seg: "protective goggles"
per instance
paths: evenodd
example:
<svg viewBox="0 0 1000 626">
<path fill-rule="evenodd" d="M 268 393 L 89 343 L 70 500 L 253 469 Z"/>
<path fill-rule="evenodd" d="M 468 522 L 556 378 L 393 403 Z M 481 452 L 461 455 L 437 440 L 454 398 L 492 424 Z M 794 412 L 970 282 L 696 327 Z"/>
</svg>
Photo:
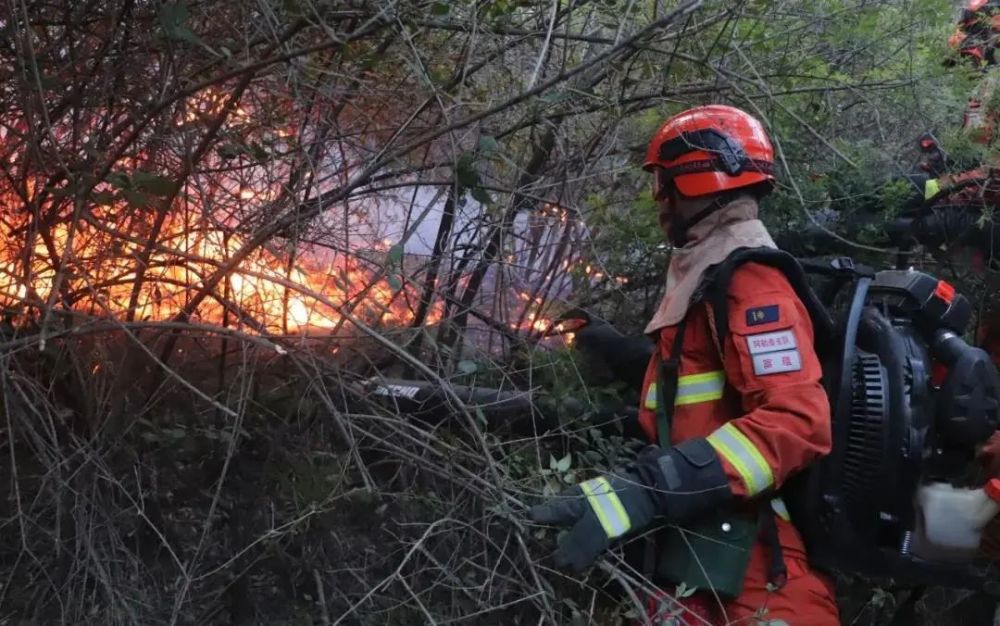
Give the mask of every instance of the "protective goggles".
<svg viewBox="0 0 1000 626">
<path fill-rule="evenodd" d="M 676 187 L 673 176 L 670 176 L 667 169 L 657 166 L 652 169 L 651 188 L 651 192 L 653 200 L 658 201 L 662 201 L 670 197 L 673 191 Z"/>
</svg>

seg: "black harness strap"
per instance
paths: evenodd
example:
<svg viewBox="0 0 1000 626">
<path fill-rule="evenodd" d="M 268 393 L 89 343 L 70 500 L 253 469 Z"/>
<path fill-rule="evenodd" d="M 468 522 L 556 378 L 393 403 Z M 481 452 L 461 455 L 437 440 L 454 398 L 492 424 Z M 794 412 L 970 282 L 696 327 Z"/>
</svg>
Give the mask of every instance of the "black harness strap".
<svg viewBox="0 0 1000 626">
<path fill-rule="evenodd" d="M 782 272 L 808 311 L 814 323 L 814 335 L 819 336 L 830 336 L 834 331 L 835 324 L 807 282 L 803 268 L 795 258 L 786 252 L 770 248 L 742 248 L 733 252 L 723 263 L 716 267 L 710 279 L 709 300 L 715 313 L 716 334 L 721 344 L 729 334 L 728 303 L 728 292 L 733 273 L 744 263 L 753 262 L 776 268 Z"/>
<path fill-rule="evenodd" d="M 657 406 L 656 410 L 657 420 L 657 438 L 660 447 L 665 450 L 671 448 L 671 430 L 679 380 L 679 371 L 687 320 L 686 315 L 677 326 L 675 335 L 669 358 L 665 361 L 661 359 L 658 352 L 659 369 L 657 387 Z"/>
<path fill-rule="evenodd" d="M 654 353 L 658 369 L 656 396 L 657 440 L 660 447 L 665 450 L 671 448 L 671 427 L 679 380 L 679 370 L 687 319 L 686 315 L 678 324 L 668 360 L 663 361 L 658 345 Z M 643 572 L 649 580 L 654 580 L 657 564 L 657 533 L 646 535 L 643 562 Z"/>
<path fill-rule="evenodd" d="M 768 581 L 773 585 L 781 589 L 787 581 L 787 568 L 784 563 L 783 552 L 778 535 L 777 526 L 774 513 L 769 506 L 761 504 L 759 510 L 761 531 L 765 542 L 768 546 L 769 555 L 768 574 Z"/>
</svg>

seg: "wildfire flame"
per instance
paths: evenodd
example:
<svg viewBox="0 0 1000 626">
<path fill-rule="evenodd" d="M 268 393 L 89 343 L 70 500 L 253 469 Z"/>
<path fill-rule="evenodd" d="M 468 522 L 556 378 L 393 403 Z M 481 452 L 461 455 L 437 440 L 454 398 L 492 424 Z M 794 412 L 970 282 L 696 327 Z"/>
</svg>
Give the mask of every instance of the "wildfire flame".
<svg viewBox="0 0 1000 626">
<path fill-rule="evenodd" d="M 221 324 L 225 311 L 224 301 L 231 304 L 228 320 L 238 322 L 241 314 L 272 332 L 333 328 L 342 322 L 338 307 L 357 301 L 367 321 L 402 324 L 413 320 L 413 310 L 401 293 L 354 257 L 341 257 L 339 261 L 324 268 L 305 255 L 291 265 L 276 255 L 262 249 L 243 261 L 217 290 L 218 298 L 205 300 L 196 311 L 197 320 Z M 153 252 L 132 309 L 134 319 L 165 320 L 179 313 L 202 282 L 244 244 L 242 239 L 218 229 L 182 229 L 179 224 L 168 223 L 161 241 L 178 253 Z M 136 279 L 134 258 L 142 252 L 143 244 L 109 241 L 108 235 L 86 224 L 78 226 L 70 244 L 68 225 L 58 225 L 54 230 L 54 247 L 75 261 L 73 267 L 86 267 L 86 274 L 71 269 L 66 272 L 58 302 L 70 302 L 73 309 L 96 315 L 122 316 L 129 311 Z M 57 272 L 43 241 L 35 242 L 29 273 L 14 255 L 22 248 L 20 229 L 6 225 L 0 232 L 0 308 L 16 309 L 27 301 L 39 303 L 50 298 Z M 440 309 L 434 309 L 426 321 L 433 322 L 440 317 Z"/>
<path fill-rule="evenodd" d="M 74 191 L 45 188 L 42 176 L 25 177 L 26 189 L 17 189 L 12 179 L 0 181 L 0 221 L 0 309 L 31 317 L 48 304 L 93 315 L 139 320 L 168 320 L 185 311 L 196 292 L 247 243 L 237 215 L 248 215 L 281 197 L 286 172 L 249 161 L 230 169 L 225 164 L 244 148 L 229 146 L 228 157 L 221 151 L 201 165 L 206 173 L 191 175 L 176 194 L 153 194 L 155 199 L 172 198 L 171 206 L 141 206 L 126 191 L 136 191 L 108 179 L 93 187 L 82 217 L 69 200 Z M 368 322 L 399 326 L 413 322 L 421 289 L 405 280 L 397 259 L 389 269 L 349 251 L 330 257 L 328 250 L 299 245 L 292 254 L 275 246 L 259 248 L 241 261 L 191 313 L 195 321 L 278 333 L 332 330 L 342 324 L 344 309 Z M 261 116 L 252 103 L 241 103 L 227 111 L 228 93 L 209 88 L 190 98 L 176 112 L 171 124 L 179 135 L 196 131 L 221 115 L 228 115 L 224 127 L 229 135 L 246 139 L 246 144 L 273 139 L 282 151 L 302 133 L 294 124 L 259 126 L 254 122 Z M 506 321 L 512 330 L 529 334 L 557 334 L 570 344 L 574 336 L 546 316 L 543 296 L 515 291 L 517 321 Z M 128 180 L 151 158 L 141 153 L 118 160 L 115 174 Z M 582 270 L 587 280 L 602 280 L 604 273 L 576 258 L 560 260 L 562 270 Z M 386 261 L 393 256 L 393 239 L 373 234 L 369 246 Z M 547 204 L 541 212 L 552 222 L 566 223 L 571 211 Z M 25 134 L 6 132 L 24 123 L 0 119 L 0 142 Z M 443 306 L 437 301 L 422 322 L 432 324 L 440 320 Z M 53 136 L 71 136 L 71 129 L 53 128 Z M 467 274 L 456 281 L 463 289 L 470 278 Z"/>
<path fill-rule="evenodd" d="M 206 157 L 205 173 L 190 176 L 176 195 L 162 191 L 169 180 L 152 178 L 162 189 L 142 197 L 131 183 L 118 184 L 110 177 L 94 186 L 82 212 L 73 210 L 72 190 L 45 188 L 42 175 L 24 175 L 26 189 L 18 189 L 12 178 L 0 181 L 0 305 L 9 314 L 32 316 L 47 304 L 93 315 L 140 320 L 168 320 L 182 311 L 210 277 L 247 243 L 238 227 L 237 210 L 243 216 L 281 196 L 282 166 L 251 163 L 247 167 L 228 168 L 221 150 L 218 156 Z M 328 250 L 299 246 L 292 255 L 273 246 L 259 248 L 237 265 L 191 315 L 198 322 L 239 326 L 248 331 L 288 332 L 331 329 L 341 324 L 344 309 L 368 322 L 397 325 L 413 322 L 418 290 L 402 278 L 401 267 L 381 268 L 377 262 L 344 252 L 331 258 Z M 209 87 L 188 100 L 176 111 L 173 124 L 177 133 L 195 132 L 224 112 L 229 94 Z M 225 127 L 231 136 L 242 137 L 249 144 L 266 136 L 282 142 L 298 135 L 292 123 L 286 128 L 254 125 L 258 115 L 252 104 L 240 104 L 227 113 Z M 150 156 L 143 154 L 118 160 L 114 175 L 127 181 Z M 17 141 L 26 124 L 15 115 L 0 121 L 0 141 Z M 431 309 L 423 323 L 436 323 L 442 313 L 439 305 Z M 173 197 L 171 206 L 142 206 L 141 200 L 163 201 Z M 70 128 L 54 127 L 54 137 L 71 137 Z M 389 244 L 379 240 L 373 248 L 384 252 Z M 19 147 L 10 159 L 16 168 Z"/>
</svg>

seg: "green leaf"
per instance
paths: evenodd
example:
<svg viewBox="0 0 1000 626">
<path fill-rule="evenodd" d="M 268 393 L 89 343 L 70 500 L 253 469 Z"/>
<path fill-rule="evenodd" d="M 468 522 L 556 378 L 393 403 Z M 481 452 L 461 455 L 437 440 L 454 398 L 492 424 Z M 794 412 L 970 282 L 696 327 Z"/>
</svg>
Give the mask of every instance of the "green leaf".
<svg viewBox="0 0 1000 626">
<path fill-rule="evenodd" d="M 159 15 L 161 26 L 166 30 L 171 30 L 183 25 L 189 15 L 187 7 L 181 3 L 166 3 L 161 7 Z"/>
<path fill-rule="evenodd" d="M 189 14 L 187 7 L 181 3 L 175 3 L 173 4 L 165 4 L 161 7 L 159 15 L 160 23 L 164 33 L 168 38 L 195 44 L 208 48 L 201 39 L 190 30 L 185 24 Z"/>
<path fill-rule="evenodd" d="M 151 208 L 155 205 L 155 199 L 146 194 L 138 191 L 128 189 L 123 189 L 120 194 L 127 202 L 131 206 L 144 209 Z"/>
<path fill-rule="evenodd" d="M 541 97 L 542 101 L 548 104 L 557 104 L 565 101 L 571 98 L 571 95 L 565 91 L 555 91 L 546 94 Z"/>
<path fill-rule="evenodd" d="M 499 144 L 494 137 L 487 135 L 482 135 L 479 140 L 479 148 L 482 153 L 487 156 L 494 154 L 500 150 Z"/>
<path fill-rule="evenodd" d="M 106 178 L 107 182 L 118 188 L 125 189 L 131 188 L 131 182 L 129 176 L 121 172 L 116 171 L 108 174 Z"/>
<path fill-rule="evenodd" d="M 271 155 L 264 146 L 257 142 L 253 142 L 249 147 L 250 149 L 250 153 L 258 162 L 263 163 L 269 160 Z"/>
<path fill-rule="evenodd" d="M 568 471 L 571 465 L 572 459 L 572 453 L 567 453 L 565 456 L 557 461 L 555 469 L 560 472 Z"/>
<path fill-rule="evenodd" d="M 472 197 L 477 201 L 484 205 L 492 203 L 492 197 L 483 188 L 479 186 L 474 186 L 470 192 Z"/>
<path fill-rule="evenodd" d="M 473 409 L 478 423 L 485 429 L 488 425 L 487 420 L 485 414 L 480 407 L 477 406 Z"/>
<path fill-rule="evenodd" d="M 431 14 L 439 16 L 446 15 L 450 12 L 450 8 L 447 2 L 439 2 L 432 5 L 431 10 Z"/>
<path fill-rule="evenodd" d="M 392 290 L 396 291 L 400 291 L 404 285 L 397 274 L 393 273 L 388 275 L 386 280 Z"/>
<path fill-rule="evenodd" d="M 676 587 L 675 592 L 675 597 L 680 598 L 685 598 L 690 597 L 697 592 L 697 587 L 689 587 L 683 582 Z"/>
<path fill-rule="evenodd" d="M 225 159 L 232 159 L 237 157 L 244 153 L 244 149 L 241 145 L 233 143 L 228 143 L 220 146 L 217 150 L 219 157 Z"/>
<path fill-rule="evenodd" d="M 468 188 L 473 188 L 480 185 L 480 176 L 474 165 L 473 155 L 467 153 L 460 156 L 456 163 L 455 172 L 458 183 L 461 187 Z"/>
<path fill-rule="evenodd" d="M 142 171 L 135 171 L 132 176 L 132 182 L 135 189 L 160 197 L 165 197 L 174 193 L 176 189 L 175 183 L 168 178 L 150 172 Z"/>
<path fill-rule="evenodd" d="M 462 360 L 458 362 L 457 367 L 460 372 L 464 374 L 472 374 L 477 372 L 479 368 L 478 364 L 474 361 L 470 360 Z"/>
<path fill-rule="evenodd" d="M 108 191 L 104 191 L 102 192 L 92 193 L 91 198 L 94 203 L 100 205 L 107 205 L 112 203 L 115 198 L 114 194 Z"/>
<path fill-rule="evenodd" d="M 73 195 L 75 191 L 73 186 L 66 186 L 64 187 L 46 187 L 45 190 L 54 198 L 64 198 Z"/>
<path fill-rule="evenodd" d="M 400 242 L 390 247 L 387 253 L 386 259 L 387 263 L 390 267 L 399 267 L 403 258 L 404 252 L 404 247 Z"/>
</svg>

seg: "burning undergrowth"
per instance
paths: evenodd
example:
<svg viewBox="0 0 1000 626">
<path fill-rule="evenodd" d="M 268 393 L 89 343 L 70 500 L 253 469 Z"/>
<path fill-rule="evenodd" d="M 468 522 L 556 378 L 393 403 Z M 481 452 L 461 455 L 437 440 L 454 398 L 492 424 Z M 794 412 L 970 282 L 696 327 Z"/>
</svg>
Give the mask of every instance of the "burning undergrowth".
<svg viewBox="0 0 1000 626">
<path fill-rule="evenodd" d="M 325 623 L 512 622 L 574 612 L 570 606 L 552 607 L 544 589 L 563 582 L 533 558 L 538 540 L 521 520 L 525 502 L 544 487 L 534 469 L 562 450 L 568 435 L 590 425 L 578 409 L 565 423 L 539 413 L 537 372 L 491 361 L 498 355 L 535 350 L 540 336 L 552 330 L 566 285 L 552 284 L 551 264 L 568 270 L 569 259 L 528 250 L 512 251 L 513 261 L 486 271 L 482 291 L 469 310 L 447 290 L 469 282 L 459 263 L 444 267 L 455 280 L 426 292 L 428 260 L 381 239 L 341 250 L 328 239 L 297 244 L 278 236 L 252 247 L 253 231 L 228 224 L 225 211 L 189 210 L 197 188 L 140 211 L 122 189 L 150 187 L 152 179 L 132 172 L 97 203 L 86 203 L 87 220 L 53 209 L 61 220 L 46 230 L 30 211 L 9 211 L 0 218 L 0 301 L 6 313 L 0 333 L 3 413 L 0 466 L 13 468 L 0 493 L 9 515 L 1 525 L 0 574 L 7 583 L 0 594 L 5 610 L 40 623 Z M 393 373 L 448 389 L 486 383 L 526 397 L 519 406 L 520 432 L 489 418 L 496 404 L 488 398 L 447 396 L 435 416 L 418 418 L 377 392 L 371 381 Z M 444 346 L 441 338 L 456 332 L 455 317 L 473 311 L 471 319 L 458 329 L 463 340 Z M 562 347 L 569 337 L 547 340 Z"/>
<path fill-rule="evenodd" d="M 539 346 L 563 347 L 569 336 L 544 340 L 575 288 L 616 281 L 586 254 L 587 230 L 566 193 L 543 185 L 545 154 L 525 173 L 478 124 L 464 124 L 446 137 L 406 63 L 381 63 L 385 51 L 404 41 L 395 22 L 353 4 L 318 7 L 320 16 L 292 16 L 302 3 L 138 3 L 118 0 L 76 9 L 69 3 L 44 4 L 0 20 L 0 174 L 0 468 L 0 622 L 99 624 L 302 624 L 527 623 L 574 613 L 547 591 L 569 580 L 546 569 L 536 535 L 520 521 L 524 504 L 560 477 L 538 473 L 592 426 L 585 411 L 543 416 L 533 393 L 542 385 L 530 359 L 569 359 Z M 489 418 L 494 402 L 445 392 L 444 413 L 418 419 L 377 391 L 380 377 L 403 377 L 451 390 L 485 383 L 524 397 L 520 432 Z M 577 392 L 570 363 L 554 386 L 567 396 Z M 397 84 L 390 98 L 376 84 Z"/>
</svg>

